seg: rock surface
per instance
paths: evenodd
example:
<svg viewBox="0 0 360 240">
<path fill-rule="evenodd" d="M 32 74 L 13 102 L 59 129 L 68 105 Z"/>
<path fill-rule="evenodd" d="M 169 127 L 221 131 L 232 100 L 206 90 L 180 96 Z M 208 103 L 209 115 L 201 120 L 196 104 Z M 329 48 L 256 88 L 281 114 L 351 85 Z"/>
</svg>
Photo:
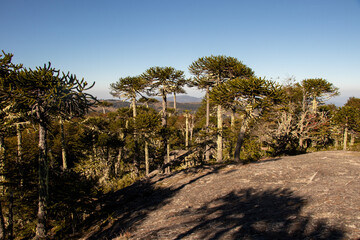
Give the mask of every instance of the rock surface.
<svg viewBox="0 0 360 240">
<path fill-rule="evenodd" d="M 88 221 L 84 222 L 83 228 L 75 238 L 86 239 L 274 239 L 358 239 L 360 235 L 360 152 L 329 151 L 310 153 L 302 155 L 269 159 L 245 165 L 205 166 L 185 170 L 167 175 L 160 175 L 138 182 L 127 188 L 107 196 L 102 201 L 97 212 Z"/>
</svg>

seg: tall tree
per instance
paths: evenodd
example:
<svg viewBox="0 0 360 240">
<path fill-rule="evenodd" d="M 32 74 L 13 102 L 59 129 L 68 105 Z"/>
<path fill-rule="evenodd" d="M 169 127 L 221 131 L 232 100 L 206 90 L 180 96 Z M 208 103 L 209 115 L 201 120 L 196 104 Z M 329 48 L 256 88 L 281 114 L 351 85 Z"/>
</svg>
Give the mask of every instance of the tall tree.
<svg viewBox="0 0 360 240">
<path fill-rule="evenodd" d="M 87 90 L 93 86 L 87 87 L 88 83 L 83 80 L 78 80 L 75 75 L 65 74 L 61 75 L 59 70 L 55 70 L 50 63 L 42 67 L 38 67 L 34 70 L 25 68 L 17 74 L 16 78 L 2 82 L 2 85 L 9 94 L 9 100 L 18 104 L 23 104 L 29 107 L 32 111 L 31 118 L 33 122 L 38 124 L 39 130 L 39 166 L 38 170 L 39 178 L 38 223 L 36 229 L 36 234 L 35 239 L 45 239 L 47 235 L 46 232 L 46 209 L 48 192 L 47 181 L 48 174 L 47 157 L 47 134 L 49 123 L 51 118 L 61 115 L 66 116 L 70 114 L 77 115 L 81 115 L 86 113 L 90 106 L 94 104 L 95 98 L 83 91 Z"/>
<path fill-rule="evenodd" d="M 2 52 L 2 56 L 0 53 L 0 186 L 0 197 L 5 190 L 3 185 L 5 178 L 4 180 L 5 150 L 5 144 L 4 139 L 8 131 L 9 123 L 6 118 L 9 112 L 13 110 L 12 108 L 14 104 L 13 100 L 10 98 L 10 94 L 8 90 L 8 87 L 13 78 L 16 76 L 18 70 L 22 68 L 22 65 L 16 65 L 12 63 L 12 59 L 13 55 L 9 53 Z M 0 239 L 5 239 L 6 234 L 5 229 L 5 222 L 2 207 L 2 199 L 0 199 Z M 10 239 L 12 236 L 12 226 L 11 222 L 12 218 L 12 208 L 10 208 L 9 213 L 9 227 Z"/>
<path fill-rule="evenodd" d="M 171 90 L 173 94 L 174 111 L 176 112 L 177 110 L 177 100 L 176 98 L 177 94 L 182 94 L 186 93 L 185 89 L 183 88 L 187 83 L 189 81 L 182 77 L 183 78 L 178 78 L 173 80 Z"/>
<path fill-rule="evenodd" d="M 208 130 L 209 124 L 209 92 L 213 87 L 218 86 L 223 83 L 231 79 L 238 77 L 249 77 L 255 75 L 251 68 L 245 66 L 242 62 L 235 58 L 221 55 L 217 56 L 212 56 L 206 57 L 202 57 L 195 61 L 189 66 L 189 72 L 195 76 L 194 81 L 194 85 L 201 89 L 206 89 L 207 109 L 207 116 L 206 127 Z M 222 146 L 223 142 L 222 137 L 222 105 L 218 103 L 217 108 L 217 126 L 218 130 L 217 141 L 217 161 L 222 161 Z M 210 157 L 206 154 L 206 161 Z M 208 152 L 208 145 L 207 148 L 206 152 Z"/>
<path fill-rule="evenodd" d="M 141 92 L 145 89 L 147 85 L 147 81 L 143 78 L 139 76 L 132 77 L 128 76 L 129 77 L 120 78 L 119 81 L 110 85 L 111 92 L 110 93 L 115 97 L 129 99 L 131 102 L 131 104 L 133 112 L 133 117 L 135 121 L 136 115 L 136 102 L 137 96 L 141 95 Z"/>
<path fill-rule="evenodd" d="M 130 99 L 133 113 L 133 122 L 135 123 L 137 114 L 136 107 L 136 100 L 138 95 L 141 95 L 141 93 L 145 88 L 147 85 L 147 80 L 139 76 L 131 77 L 129 76 L 124 78 L 120 78 L 119 81 L 110 85 L 111 93 L 113 96 L 121 98 Z M 138 142 L 136 128 L 135 124 L 134 125 L 134 132 L 135 152 L 133 160 L 136 167 L 136 172 L 138 172 L 137 168 L 138 158 L 137 154 L 138 152 Z"/>
<path fill-rule="evenodd" d="M 223 84 L 216 86 L 211 92 L 210 96 L 213 101 L 226 107 L 227 106 L 237 104 L 243 115 L 242 121 L 236 144 L 234 155 L 234 161 L 240 161 L 240 153 L 246 133 L 248 132 L 251 121 L 257 119 L 274 104 L 282 100 L 283 94 L 281 87 L 273 81 L 262 79 L 264 78 L 250 77 L 248 78 L 237 78 L 230 80 Z"/>
<path fill-rule="evenodd" d="M 330 98 L 339 94 L 338 89 L 337 87 L 333 86 L 333 84 L 324 79 L 320 78 L 312 78 L 310 79 L 305 79 L 300 83 L 303 89 L 304 103 L 304 107 L 305 105 L 306 104 L 311 105 L 311 109 L 313 113 L 316 113 L 318 109 L 319 104 L 323 104 L 326 100 L 330 99 Z"/>
<path fill-rule="evenodd" d="M 169 165 L 170 159 L 170 148 L 166 131 L 167 129 L 167 95 L 174 91 L 173 87 L 175 82 L 182 81 L 184 78 L 184 72 L 180 70 L 176 70 L 175 68 L 171 67 L 161 67 L 155 66 L 157 67 L 152 67 L 146 70 L 141 76 L 145 79 L 150 83 L 151 83 L 148 90 L 149 95 L 156 95 L 162 97 L 162 112 L 161 117 L 163 130 L 164 152 L 166 152 L 166 159 L 165 163 Z M 166 167 L 166 172 L 170 172 L 170 167 Z"/>
</svg>

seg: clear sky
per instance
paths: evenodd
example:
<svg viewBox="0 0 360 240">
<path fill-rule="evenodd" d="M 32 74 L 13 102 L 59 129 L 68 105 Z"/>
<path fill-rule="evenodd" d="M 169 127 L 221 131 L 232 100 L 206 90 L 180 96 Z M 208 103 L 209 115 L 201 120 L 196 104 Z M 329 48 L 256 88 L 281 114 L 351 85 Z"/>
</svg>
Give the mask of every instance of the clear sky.
<svg viewBox="0 0 360 240">
<path fill-rule="evenodd" d="M 342 95 L 333 101 L 344 103 L 349 96 L 360 97 L 360 0 L 196 0 L 82 0 L 11 0 L 0 0 L 1 14 L 0 49 L 14 54 L 13 62 L 32 68 L 51 62 L 52 66 L 63 71 L 73 73 L 89 82 L 97 82 L 91 93 L 101 98 L 110 98 L 109 85 L 122 77 L 138 75 L 151 66 L 170 66 L 183 71 L 189 76 L 188 66 L 200 57 L 214 55 L 225 55 L 235 57 L 254 70 L 257 76 L 271 78 L 280 82 L 289 77 L 294 77 L 298 81 L 308 78 L 324 78 L 340 88 Z M 198 97 L 203 96 L 203 92 L 188 90 L 189 95 Z"/>
</svg>

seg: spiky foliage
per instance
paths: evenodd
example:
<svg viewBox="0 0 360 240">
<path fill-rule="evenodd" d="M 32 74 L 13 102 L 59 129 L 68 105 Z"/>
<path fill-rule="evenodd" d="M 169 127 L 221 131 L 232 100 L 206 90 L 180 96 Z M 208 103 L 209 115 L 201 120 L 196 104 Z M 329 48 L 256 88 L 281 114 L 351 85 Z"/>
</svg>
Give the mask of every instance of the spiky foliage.
<svg viewBox="0 0 360 240">
<path fill-rule="evenodd" d="M 223 106 L 234 105 L 238 106 L 238 111 L 242 112 L 243 116 L 240 130 L 234 154 L 234 161 L 240 161 L 240 151 L 244 141 L 245 135 L 249 129 L 250 121 L 258 118 L 270 107 L 284 99 L 284 94 L 280 86 L 274 82 L 263 78 L 250 77 L 248 78 L 235 78 L 215 87 L 210 94 L 210 98 L 215 102 Z"/>
<path fill-rule="evenodd" d="M 2 90 L 6 92 L 9 96 L 6 100 L 7 104 L 15 104 L 15 109 L 19 109 L 18 106 L 25 106 L 30 110 L 29 119 L 39 125 L 39 187 L 38 222 L 36 230 L 36 239 L 46 239 L 46 209 L 48 192 L 47 185 L 48 178 L 47 155 L 47 131 L 50 120 L 54 117 L 62 116 L 66 118 L 75 115 L 79 116 L 85 114 L 90 107 L 94 104 L 96 99 L 91 95 L 84 92 L 93 86 L 88 87 L 87 81 L 77 79 L 75 75 L 62 73 L 62 76 L 59 70 L 52 68 L 50 63 L 42 67 L 38 67 L 34 70 L 25 68 L 18 72 L 14 77 L 6 79 L 2 79 L 1 84 Z"/>
<path fill-rule="evenodd" d="M 169 162 L 169 149 L 168 142 L 166 134 L 167 120 L 167 95 L 174 91 L 173 85 L 177 82 L 183 81 L 185 79 L 184 72 L 180 70 L 176 70 L 175 68 L 171 67 L 161 67 L 155 66 L 157 67 L 152 67 L 146 70 L 141 76 L 149 82 L 150 84 L 148 91 L 149 95 L 156 95 L 162 97 L 162 113 L 161 117 L 162 121 L 163 133 L 164 149 L 166 148 L 165 152 L 167 152 L 166 162 Z M 171 170 L 169 168 L 165 170 L 168 172 Z"/>
<path fill-rule="evenodd" d="M 133 116 L 136 117 L 136 99 L 139 94 L 140 96 L 142 92 L 146 87 L 147 85 L 147 81 L 143 78 L 139 76 L 134 76 L 136 77 L 127 76 L 129 77 L 120 78 L 119 81 L 110 85 L 111 92 L 110 93 L 115 97 L 127 99 L 131 100 L 132 105 L 133 109 Z"/>
<path fill-rule="evenodd" d="M 212 88 L 221 84 L 231 79 L 238 77 L 246 78 L 254 75 L 254 73 L 249 67 L 245 66 L 242 62 L 237 59 L 233 57 L 228 57 L 223 55 L 215 56 L 211 55 L 210 57 L 202 57 L 192 63 L 189 67 L 190 73 L 194 75 L 193 84 L 194 85 L 201 89 L 206 89 L 207 110 L 206 113 L 206 128 L 208 132 L 209 126 L 209 111 L 210 113 L 209 104 L 209 92 Z M 217 113 L 218 117 L 217 122 L 218 131 L 217 148 L 217 161 L 222 161 L 222 113 L 221 104 L 218 104 L 217 109 Z M 209 161 L 209 146 L 206 146 L 206 160 Z"/>
<path fill-rule="evenodd" d="M 331 83 L 324 79 L 320 78 L 313 78 L 311 79 L 304 79 L 301 83 L 301 85 L 303 89 L 304 98 L 308 103 L 312 102 L 312 111 L 315 112 L 317 111 L 318 105 L 322 104 L 327 100 L 339 94 L 338 89 L 337 87 L 336 87 Z"/>
</svg>

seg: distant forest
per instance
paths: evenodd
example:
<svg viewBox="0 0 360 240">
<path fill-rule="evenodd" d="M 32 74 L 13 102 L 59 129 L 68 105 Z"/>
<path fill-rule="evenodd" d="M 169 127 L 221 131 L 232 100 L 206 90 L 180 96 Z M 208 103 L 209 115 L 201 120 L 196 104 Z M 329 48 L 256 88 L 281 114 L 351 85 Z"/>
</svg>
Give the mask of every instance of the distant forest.
<svg viewBox="0 0 360 240">
<path fill-rule="evenodd" d="M 0 239 L 63 239 L 75 232 L 82 222 L 86 221 L 95 207 L 96 201 L 105 193 L 121 189 L 150 174 L 166 174 L 182 169 L 203 164 L 246 163 L 269 157 L 298 154 L 311 151 L 330 150 L 359 150 L 360 115 L 360 99 L 351 97 L 343 107 L 324 104 L 327 100 L 339 94 L 337 87 L 323 78 L 310 78 L 297 82 L 292 79 L 283 84 L 256 76 L 254 71 L 236 58 L 222 55 L 201 57 L 190 64 L 188 69 L 192 77 L 186 78 L 183 71 L 168 67 L 151 67 L 138 75 L 120 78 L 110 85 L 111 94 L 120 100 L 100 101 L 87 92 L 94 84 L 78 78 L 74 74 L 63 72 L 52 67 L 50 63 L 31 69 L 12 62 L 12 54 L 3 52 L 0 58 L 0 187 Z M 207 93 L 201 103 L 177 103 L 176 96 L 183 93 L 185 86 L 201 89 Z M 168 102 L 167 95 L 173 95 L 173 101 Z"/>
</svg>

